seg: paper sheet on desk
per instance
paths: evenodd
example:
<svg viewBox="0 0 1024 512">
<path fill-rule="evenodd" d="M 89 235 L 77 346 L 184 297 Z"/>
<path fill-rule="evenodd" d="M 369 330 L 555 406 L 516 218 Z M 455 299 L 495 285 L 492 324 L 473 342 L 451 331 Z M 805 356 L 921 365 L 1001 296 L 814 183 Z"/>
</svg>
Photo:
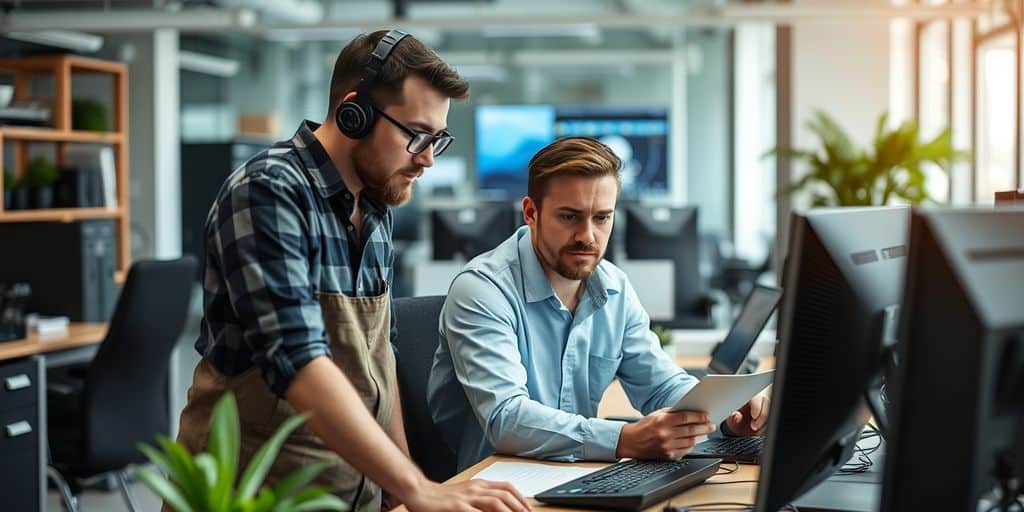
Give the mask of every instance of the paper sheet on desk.
<svg viewBox="0 0 1024 512">
<path fill-rule="evenodd" d="M 729 375 L 707 375 L 672 407 L 672 411 L 690 410 L 708 412 L 711 423 L 716 425 L 727 418 L 731 413 L 741 407 L 758 393 L 771 384 L 774 376 L 774 369 L 751 374 Z"/>
<path fill-rule="evenodd" d="M 480 479 L 509 482 L 522 494 L 527 497 L 531 497 L 544 491 L 595 471 L 600 468 L 591 468 L 568 465 L 551 465 L 538 463 L 520 462 L 496 462 L 474 476 L 473 479 Z"/>
</svg>

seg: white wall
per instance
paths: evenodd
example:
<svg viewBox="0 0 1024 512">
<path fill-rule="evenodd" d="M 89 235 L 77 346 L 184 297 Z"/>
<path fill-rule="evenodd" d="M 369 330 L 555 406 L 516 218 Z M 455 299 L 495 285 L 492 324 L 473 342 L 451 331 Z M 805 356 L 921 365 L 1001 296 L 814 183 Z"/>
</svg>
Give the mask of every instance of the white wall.
<svg viewBox="0 0 1024 512">
<path fill-rule="evenodd" d="M 816 138 L 803 126 L 816 108 L 821 108 L 839 122 L 856 144 L 866 145 L 872 138 L 878 116 L 890 106 L 890 26 L 888 21 L 870 22 L 856 20 L 847 22 L 802 23 L 794 26 L 792 54 L 793 76 L 793 96 L 792 113 L 794 146 L 800 148 L 816 148 Z M 806 202 L 797 197 L 793 199 L 795 208 L 806 207 Z M 794 176 L 804 174 L 801 165 L 794 164 Z"/>
</svg>

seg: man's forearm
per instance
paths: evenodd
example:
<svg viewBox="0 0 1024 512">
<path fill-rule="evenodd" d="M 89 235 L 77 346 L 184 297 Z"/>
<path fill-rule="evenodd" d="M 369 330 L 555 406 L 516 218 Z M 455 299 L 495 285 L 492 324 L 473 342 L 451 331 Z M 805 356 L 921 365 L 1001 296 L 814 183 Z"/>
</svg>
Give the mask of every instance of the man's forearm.
<svg viewBox="0 0 1024 512">
<path fill-rule="evenodd" d="M 312 413 L 307 424 L 328 447 L 362 473 L 392 494 L 406 502 L 409 495 L 428 481 L 422 473 L 378 425 L 346 376 L 326 357 L 319 357 L 310 362 L 299 371 L 286 393 L 286 398 L 297 411 Z"/>
</svg>

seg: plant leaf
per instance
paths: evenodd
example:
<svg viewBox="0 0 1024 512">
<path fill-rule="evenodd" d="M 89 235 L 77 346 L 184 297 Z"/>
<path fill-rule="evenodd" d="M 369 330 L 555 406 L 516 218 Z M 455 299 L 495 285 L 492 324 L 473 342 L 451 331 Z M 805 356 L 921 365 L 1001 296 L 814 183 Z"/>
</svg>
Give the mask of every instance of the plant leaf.
<svg viewBox="0 0 1024 512">
<path fill-rule="evenodd" d="M 154 448 L 148 445 L 142 443 L 138 443 L 137 448 L 166 475 L 171 476 L 172 472 L 171 464 L 170 463 L 165 455 Z"/>
<path fill-rule="evenodd" d="M 280 497 L 273 491 L 267 488 L 262 488 L 258 494 L 255 500 L 253 500 L 252 505 L 249 509 L 252 512 L 267 512 L 273 509 L 280 501 Z"/>
<path fill-rule="evenodd" d="M 212 491 L 208 497 L 210 506 L 214 510 L 223 510 L 230 502 L 236 476 L 239 456 L 240 436 L 240 426 L 236 400 L 232 393 L 227 393 L 218 400 L 214 408 L 208 440 L 208 451 L 216 461 L 216 480 L 211 485 Z"/>
<path fill-rule="evenodd" d="M 301 468 L 293 472 L 278 483 L 274 489 L 274 493 L 279 500 L 291 497 L 297 494 L 301 488 L 308 484 L 319 474 L 325 469 L 333 465 L 331 462 L 321 461 Z"/>
<path fill-rule="evenodd" d="M 274 461 L 281 446 L 288 435 L 306 420 L 309 414 L 300 414 L 290 418 L 283 423 L 268 441 L 264 443 L 248 465 L 240 480 L 236 499 L 249 499 L 254 495 L 267 474 Z"/>
<path fill-rule="evenodd" d="M 172 440 L 163 436 L 158 436 L 157 440 L 166 455 L 173 472 L 169 475 L 172 481 L 178 485 L 189 502 L 195 507 L 206 507 L 205 499 L 207 495 L 205 480 L 200 470 L 195 464 L 193 457 L 184 447 Z"/>
<path fill-rule="evenodd" d="M 142 467 L 136 466 L 133 468 L 136 477 L 148 486 L 153 492 L 159 496 L 170 506 L 178 512 L 193 512 L 193 508 L 179 489 L 166 479 L 152 471 Z"/>
<path fill-rule="evenodd" d="M 298 503 L 290 509 L 293 512 L 301 512 L 319 510 L 325 510 L 346 511 L 350 508 L 344 501 L 331 494 L 323 494 L 323 495 Z"/>
<path fill-rule="evenodd" d="M 195 458 L 196 467 L 200 470 L 205 482 L 207 490 L 211 490 L 216 486 L 218 478 L 218 471 L 217 462 L 211 454 L 207 453 L 200 453 Z M 210 497 L 209 493 L 206 497 Z"/>
</svg>

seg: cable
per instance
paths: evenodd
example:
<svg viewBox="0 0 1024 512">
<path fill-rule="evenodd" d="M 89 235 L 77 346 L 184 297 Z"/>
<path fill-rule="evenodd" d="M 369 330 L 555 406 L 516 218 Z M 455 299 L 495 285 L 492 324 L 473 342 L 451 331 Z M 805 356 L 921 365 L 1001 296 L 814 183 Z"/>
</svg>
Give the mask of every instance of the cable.
<svg viewBox="0 0 1024 512">
<path fill-rule="evenodd" d="M 837 472 L 839 474 L 851 474 L 864 473 L 870 470 L 874 463 L 870 456 L 879 450 L 883 441 L 880 431 L 873 425 L 868 424 L 866 431 L 862 432 L 854 449 L 857 456 L 855 461 L 849 461 L 840 468 Z M 865 448 L 860 445 L 862 441 L 877 439 L 877 443 L 872 446 Z"/>
<path fill-rule="evenodd" d="M 670 503 L 663 508 L 662 512 L 724 512 L 733 511 L 748 512 L 754 509 L 754 504 L 738 502 L 707 502 L 688 505 L 674 506 Z"/>
<path fill-rule="evenodd" d="M 706 481 L 700 485 L 716 485 L 737 484 L 758 483 L 758 480 L 738 480 L 736 481 L 720 481 L 716 482 Z"/>
<path fill-rule="evenodd" d="M 720 466 L 719 472 L 712 476 L 727 475 L 732 474 L 739 470 L 739 462 L 733 462 L 734 466 L 731 468 L 726 467 L 724 468 Z"/>
</svg>

